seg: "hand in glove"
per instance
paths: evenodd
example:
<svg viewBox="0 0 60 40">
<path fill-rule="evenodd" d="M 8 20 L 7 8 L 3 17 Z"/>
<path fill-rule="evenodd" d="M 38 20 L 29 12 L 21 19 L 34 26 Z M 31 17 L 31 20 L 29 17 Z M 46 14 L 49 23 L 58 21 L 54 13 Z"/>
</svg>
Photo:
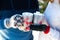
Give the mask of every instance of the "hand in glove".
<svg viewBox="0 0 60 40">
<path fill-rule="evenodd" d="M 15 14 L 17 15 L 13 15 L 11 18 L 7 18 L 4 20 L 4 24 L 6 28 L 12 28 L 10 27 L 14 28 L 17 28 L 23 25 L 23 20 L 21 15 L 19 14 Z"/>
</svg>

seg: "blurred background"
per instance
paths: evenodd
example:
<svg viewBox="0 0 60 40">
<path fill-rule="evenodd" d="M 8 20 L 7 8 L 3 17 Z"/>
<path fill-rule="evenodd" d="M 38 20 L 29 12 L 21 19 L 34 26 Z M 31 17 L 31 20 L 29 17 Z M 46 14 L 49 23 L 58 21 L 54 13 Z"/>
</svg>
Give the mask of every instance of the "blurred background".
<svg viewBox="0 0 60 40">
<path fill-rule="evenodd" d="M 41 13 L 43 13 L 45 10 L 48 4 L 48 0 L 38 0 L 39 4 L 39 8 Z"/>
</svg>

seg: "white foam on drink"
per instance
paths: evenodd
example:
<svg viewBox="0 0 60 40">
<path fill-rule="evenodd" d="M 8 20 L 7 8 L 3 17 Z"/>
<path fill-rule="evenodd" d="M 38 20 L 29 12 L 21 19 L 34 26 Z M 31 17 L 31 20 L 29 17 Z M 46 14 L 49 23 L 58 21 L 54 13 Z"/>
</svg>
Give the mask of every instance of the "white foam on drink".
<svg viewBox="0 0 60 40">
<path fill-rule="evenodd" d="M 37 13 L 34 13 L 34 24 L 39 24 L 40 21 L 41 23 L 42 19 L 43 21 L 44 15 L 39 12 L 35 12 Z"/>
</svg>

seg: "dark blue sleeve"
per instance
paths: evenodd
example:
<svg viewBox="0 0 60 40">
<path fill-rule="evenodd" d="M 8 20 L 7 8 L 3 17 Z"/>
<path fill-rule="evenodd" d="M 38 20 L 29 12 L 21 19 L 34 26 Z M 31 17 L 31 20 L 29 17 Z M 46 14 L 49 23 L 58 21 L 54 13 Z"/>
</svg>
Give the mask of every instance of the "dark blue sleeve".
<svg viewBox="0 0 60 40">
<path fill-rule="evenodd" d="M 5 29 L 6 29 L 6 26 L 5 28 L 3 19 L 0 19 L 0 30 Z"/>
</svg>

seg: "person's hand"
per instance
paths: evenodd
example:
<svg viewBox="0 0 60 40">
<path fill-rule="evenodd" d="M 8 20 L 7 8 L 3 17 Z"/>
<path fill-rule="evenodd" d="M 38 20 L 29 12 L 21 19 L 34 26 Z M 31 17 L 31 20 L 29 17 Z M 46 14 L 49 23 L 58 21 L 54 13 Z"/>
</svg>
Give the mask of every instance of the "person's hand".
<svg viewBox="0 0 60 40">
<path fill-rule="evenodd" d="M 25 32 L 30 31 L 29 25 L 33 22 L 32 21 L 33 16 L 32 18 L 33 14 L 28 12 L 24 12 L 22 15 L 18 14 L 13 15 L 11 18 L 7 18 L 4 20 L 4 24 L 6 28 L 13 28 L 18 29 Z M 28 16 L 28 14 L 29 14 L 29 15 Z"/>
</svg>

